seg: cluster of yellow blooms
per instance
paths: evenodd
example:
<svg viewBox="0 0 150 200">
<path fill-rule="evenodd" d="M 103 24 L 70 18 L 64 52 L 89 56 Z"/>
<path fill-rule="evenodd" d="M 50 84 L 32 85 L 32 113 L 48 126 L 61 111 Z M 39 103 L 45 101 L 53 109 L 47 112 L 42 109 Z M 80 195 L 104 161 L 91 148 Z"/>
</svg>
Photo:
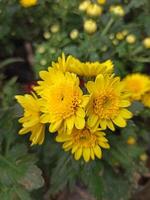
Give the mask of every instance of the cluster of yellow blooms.
<svg viewBox="0 0 150 200">
<path fill-rule="evenodd" d="M 130 96 L 131 101 L 141 101 L 146 107 L 150 107 L 150 76 L 138 73 L 134 73 L 136 74 L 130 74 L 124 78 L 124 80 L 122 82 L 124 86 L 128 92 Z"/>
<path fill-rule="evenodd" d="M 115 124 L 119 127 L 126 127 L 126 121 L 132 117 L 132 113 L 126 108 L 130 106 L 129 96 L 128 94 L 122 85 L 119 77 L 115 77 L 111 60 L 100 63 L 101 62 L 82 62 L 72 56 L 66 58 L 63 53 L 61 58 L 59 57 L 57 62 L 52 62 L 52 66 L 48 68 L 48 71 L 42 71 L 39 73 L 41 80 L 37 82 L 37 86 L 34 87 L 34 94 L 17 95 L 16 98 L 24 109 L 24 116 L 18 121 L 23 124 L 19 134 L 25 134 L 31 132 L 30 140 L 32 141 L 32 145 L 37 144 L 42 144 L 45 136 L 45 128 L 46 124 L 49 124 L 49 133 L 57 132 L 56 141 L 63 143 L 63 148 L 66 152 L 70 150 L 76 160 L 80 159 L 82 156 L 87 163 L 90 159 L 94 160 L 96 157 L 100 159 L 102 158 L 102 148 L 108 149 L 110 147 L 106 138 L 107 135 L 102 131 L 107 128 L 113 131 L 115 130 Z"/>
<path fill-rule="evenodd" d="M 25 8 L 31 7 L 36 5 L 37 4 L 37 0 L 20 0 L 20 5 Z"/>
<path fill-rule="evenodd" d="M 89 0 L 83 0 L 79 5 L 79 10 L 86 13 L 87 15 L 88 16 L 92 18 L 100 17 L 102 15 L 103 11 L 103 7 L 102 7 L 106 2 L 106 0 L 98 0 L 95 3 Z M 96 19 L 86 19 L 84 22 L 84 29 L 88 34 L 92 34 L 96 32 L 97 28 L 97 24 L 95 20 Z M 125 12 L 122 6 L 120 5 L 112 5 L 109 10 L 110 12 L 111 13 L 116 16 L 123 17 L 125 14 Z"/>
</svg>

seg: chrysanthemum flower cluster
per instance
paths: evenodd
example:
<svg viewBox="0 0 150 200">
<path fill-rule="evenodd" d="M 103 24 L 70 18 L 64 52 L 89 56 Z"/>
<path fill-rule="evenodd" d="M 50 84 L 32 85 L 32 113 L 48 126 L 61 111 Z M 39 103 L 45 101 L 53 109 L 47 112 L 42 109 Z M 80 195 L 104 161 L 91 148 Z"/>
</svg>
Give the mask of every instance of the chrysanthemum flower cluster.
<svg viewBox="0 0 150 200">
<path fill-rule="evenodd" d="M 37 144 L 42 144 L 45 136 L 45 126 L 48 125 L 50 134 L 56 132 L 56 141 L 63 143 L 63 149 L 66 151 L 71 151 L 77 161 L 82 157 L 83 157 L 85 161 L 94 160 L 96 157 L 100 159 L 102 158 L 102 148 L 106 149 L 110 148 L 107 137 L 107 134 L 103 132 L 107 129 L 114 131 L 116 126 L 121 127 L 125 127 L 128 119 L 132 118 L 132 113 L 127 109 L 130 105 L 129 96 L 120 81 L 120 78 L 115 76 L 113 72 L 113 65 L 110 59 L 104 62 L 82 62 L 72 56 L 65 57 L 64 53 L 61 58 L 60 56 L 57 62 L 53 62 L 47 71 L 42 71 L 39 73 L 41 80 L 37 82 L 37 86 L 34 87 L 34 94 L 27 94 L 23 96 L 19 95 L 15 97 L 24 109 L 24 116 L 18 121 L 23 124 L 19 134 L 25 134 L 31 132 L 30 138 L 32 145 Z"/>
</svg>

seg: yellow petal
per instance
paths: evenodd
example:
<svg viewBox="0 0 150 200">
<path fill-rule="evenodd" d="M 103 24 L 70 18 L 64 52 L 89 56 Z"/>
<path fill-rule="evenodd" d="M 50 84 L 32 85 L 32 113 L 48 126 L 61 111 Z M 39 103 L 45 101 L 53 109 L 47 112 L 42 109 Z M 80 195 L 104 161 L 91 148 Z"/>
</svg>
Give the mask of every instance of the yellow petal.
<svg viewBox="0 0 150 200">
<path fill-rule="evenodd" d="M 74 158 L 75 156 L 75 160 L 79 160 L 82 154 L 82 148 L 79 148 L 75 153 Z"/>
<path fill-rule="evenodd" d="M 121 127 L 125 127 L 126 125 L 126 121 L 120 116 L 116 117 L 114 120 L 113 118 L 113 122 L 118 126 Z"/>
<path fill-rule="evenodd" d="M 85 119 L 83 118 L 81 118 L 77 116 L 75 119 L 75 125 L 77 129 L 83 129 L 85 125 Z"/>
<path fill-rule="evenodd" d="M 95 126 L 96 123 L 98 119 L 98 115 L 92 114 L 91 114 L 88 119 L 87 124 L 88 122 L 89 127 L 91 127 Z"/>
<path fill-rule="evenodd" d="M 107 125 L 110 130 L 115 131 L 115 128 L 111 120 L 107 120 Z"/>
<path fill-rule="evenodd" d="M 110 147 L 111 146 L 107 143 L 100 141 L 98 143 L 102 148 L 109 149 Z"/>
<path fill-rule="evenodd" d="M 102 158 L 102 153 L 101 148 L 97 145 L 92 149 L 94 150 L 94 154 L 100 159 Z"/>
<path fill-rule="evenodd" d="M 73 155 L 78 148 L 78 145 L 73 145 L 73 147 L 71 152 Z"/>
<path fill-rule="evenodd" d="M 49 131 L 52 133 L 57 131 L 60 127 L 62 123 L 62 120 L 60 120 L 54 123 L 51 123 L 49 127 Z"/>
<path fill-rule="evenodd" d="M 121 116 L 126 119 L 130 119 L 133 115 L 131 112 L 126 109 L 122 109 L 120 113 Z"/>
<path fill-rule="evenodd" d="M 74 126 L 75 121 L 75 117 L 73 116 L 66 119 L 66 125 L 68 130 L 67 133 L 68 135 L 70 132 L 70 135 Z"/>
<path fill-rule="evenodd" d="M 70 136 L 63 134 L 58 134 L 56 138 L 55 138 L 57 142 L 65 142 L 70 140 Z"/>
<path fill-rule="evenodd" d="M 76 113 L 77 116 L 84 118 L 85 116 L 85 111 L 81 108 L 79 108 Z"/>
<path fill-rule="evenodd" d="M 86 87 L 89 93 L 92 93 L 96 91 L 96 88 L 94 82 L 90 81 L 88 81 L 86 85 Z"/>
<path fill-rule="evenodd" d="M 90 156 L 91 154 L 91 159 L 94 160 L 95 158 L 94 152 L 92 148 L 89 150 L 91 151 Z"/>
<path fill-rule="evenodd" d="M 63 145 L 64 150 L 65 149 L 71 146 L 72 146 L 72 141 L 67 141 L 69 142 L 65 142 Z"/>
<path fill-rule="evenodd" d="M 131 102 L 127 100 L 121 100 L 120 105 L 119 103 L 120 107 L 127 107 L 131 105 Z"/>
<path fill-rule="evenodd" d="M 87 162 L 90 160 L 90 148 L 84 148 L 83 151 L 83 157 L 86 163 Z"/>
<path fill-rule="evenodd" d="M 105 131 L 107 123 L 106 120 L 102 120 L 100 121 L 100 125 L 103 131 L 104 129 Z"/>
<path fill-rule="evenodd" d="M 23 128 L 19 131 L 19 135 L 22 135 L 27 133 L 31 131 L 31 128 L 29 128 L 25 127 L 27 128 Z"/>
</svg>

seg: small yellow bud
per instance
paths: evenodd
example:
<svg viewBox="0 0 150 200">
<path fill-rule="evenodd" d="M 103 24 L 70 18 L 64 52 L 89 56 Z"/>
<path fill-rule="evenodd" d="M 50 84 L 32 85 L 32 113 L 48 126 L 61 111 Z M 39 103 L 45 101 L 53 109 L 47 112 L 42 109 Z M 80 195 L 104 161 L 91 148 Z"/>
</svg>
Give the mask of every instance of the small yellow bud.
<svg viewBox="0 0 150 200">
<path fill-rule="evenodd" d="M 122 33 L 125 37 L 128 33 L 128 30 L 123 30 Z"/>
<path fill-rule="evenodd" d="M 55 24 L 50 27 L 50 31 L 53 33 L 55 33 L 59 32 L 60 28 L 59 24 Z"/>
<path fill-rule="evenodd" d="M 126 39 L 127 43 L 132 44 L 134 44 L 136 42 L 136 38 L 135 35 L 131 34 L 127 36 Z"/>
<path fill-rule="evenodd" d="M 47 64 L 47 61 L 44 59 L 43 58 L 40 62 L 40 64 L 44 66 L 45 65 Z"/>
<path fill-rule="evenodd" d="M 150 48 L 150 37 L 148 37 L 144 39 L 143 42 L 144 47 L 148 49 Z"/>
<path fill-rule="evenodd" d="M 114 39 L 112 42 L 114 46 L 115 44 L 115 46 L 119 44 L 117 43 L 119 43 L 117 39 Z"/>
<path fill-rule="evenodd" d="M 123 40 L 124 39 L 124 35 L 120 32 L 119 31 L 116 35 L 116 39 L 121 40 Z"/>
<path fill-rule="evenodd" d="M 37 50 L 37 52 L 41 54 L 45 52 L 45 48 L 43 46 L 39 46 Z"/>
<path fill-rule="evenodd" d="M 136 143 L 136 139 L 132 136 L 129 136 L 127 140 L 127 144 L 130 145 L 134 145 Z"/>
<path fill-rule="evenodd" d="M 77 39 L 79 34 L 79 31 L 77 29 L 73 29 L 70 33 L 70 38 L 73 40 Z"/>
<path fill-rule="evenodd" d="M 97 0 L 97 4 L 98 3 L 102 5 L 106 3 L 106 0 Z"/>
<path fill-rule="evenodd" d="M 44 32 L 43 36 L 45 39 L 49 39 L 51 36 L 51 34 L 50 33 L 46 31 L 47 32 Z"/>
<path fill-rule="evenodd" d="M 31 7 L 36 5 L 37 4 L 37 0 L 20 0 L 20 5 L 25 8 Z"/>
<path fill-rule="evenodd" d="M 140 155 L 140 160 L 143 161 L 147 161 L 148 157 L 147 154 L 144 153 Z"/>
<path fill-rule="evenodd" d="M 79 9 L 81 11 L 86 11 L 86 10 L 90 4 L 90 1 L 88 0 L 83 1 L 81 4 L 80 2 Z"/>
<path fill-rule="evenodd" d="M 114 33 L 112 33 L 109 35 L 109 39 L 112 40 L 113 40 L 115 36 Z"/>
<path fill-rule="evenodd" d="M 108 48 L 105 44 L 101 49 L 102 52 L 106 52 L 108 49 Z"/>
<path fill-rule="evenodd" d="M 87 15 L 91 16 L 92 17 L 96 17 L 101 15 L 102 13 L 102 7 L 96 4 L 92 4 L 92 3 L 88 6 L 87 11 Z"/>
<path fill-rule="evenodd" d="M 95 32 L 96 32 L 97 28 L 97 25 L 95 21 L 91 19 L 87 20 L 84 22 L 84 29 L 87 33 L 92 34 Z"/>
<path fill-rule="evenodd" d="M 113 13 L 115 15 L 123 17 L 125 14 L 125 12 L 122 6 L 120 5 L 116 5 L 118 6 L 110 6 L 110 9 L 109 9 L 111 13 Z"/>
</svg>

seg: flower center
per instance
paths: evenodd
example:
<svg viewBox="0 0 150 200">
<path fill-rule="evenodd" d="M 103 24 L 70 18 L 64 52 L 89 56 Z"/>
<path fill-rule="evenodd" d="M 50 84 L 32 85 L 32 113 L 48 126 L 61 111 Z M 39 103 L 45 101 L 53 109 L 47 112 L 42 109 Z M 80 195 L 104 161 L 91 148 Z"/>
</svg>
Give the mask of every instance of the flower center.
<svg viewBox="0 0 150 200">
<path fill-rule="evenodd" d="M 97 136 L 95 134 L 91 133 L 89 129 L 85 128 L 82 130 L 78 130 L 76 129 L 73 135 L 74 141 L 74 143 L 80 145 L 78 146 L 86 147 L 90 147 L 95 146 L 95 145 L 97 142 Z"/>
<path fill-rule="evenodd" d="M 81 101 L 81 95 L 79 89 L 70 85 L 59 85 L 59 87 L 54 87 L 51 91 L 52 95 L 53 94 L 49 100 L 49 104 L 51 109 L 50 109 L 53 114 L 57 117 L 65 119 L 75 114 L 76 111 Z"/>
<path fill-rule="evenodd" d="M 110 90 L 111 91 L 104 91 L 100 93 L 93 98 L 93 107 L 95 114 L 96 114 L 102 119 L 109 119 L 114 117 L 117 116 L 119 109 L 119 105 L 118 101 L 119 103 L 117 96 L 114 92 Z"/>
</svg>

